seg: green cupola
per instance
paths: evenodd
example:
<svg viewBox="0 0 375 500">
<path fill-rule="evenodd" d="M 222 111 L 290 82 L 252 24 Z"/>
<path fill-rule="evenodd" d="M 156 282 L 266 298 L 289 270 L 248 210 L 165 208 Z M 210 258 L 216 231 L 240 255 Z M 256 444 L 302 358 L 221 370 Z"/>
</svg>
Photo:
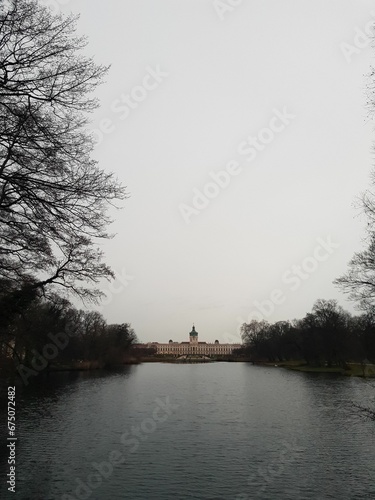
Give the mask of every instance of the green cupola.
<svg viewBox="0 0 375 500">
<path fill-rule="evenodd" d="M 189 337 L 196 337 L 198 336 L 198 332 L 195 329 L 195 327 L 193 323 L 192 330 L 189 335 L 191 336 Z"/>
</svg>

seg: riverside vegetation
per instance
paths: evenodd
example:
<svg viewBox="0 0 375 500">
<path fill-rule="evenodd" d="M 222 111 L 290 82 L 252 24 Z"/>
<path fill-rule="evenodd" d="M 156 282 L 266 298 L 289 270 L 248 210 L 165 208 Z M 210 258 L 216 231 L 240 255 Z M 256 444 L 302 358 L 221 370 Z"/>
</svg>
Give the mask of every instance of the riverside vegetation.
<svg viewBox="0 0 375 500">
<path fill-rule="evenodd" d="M 16 315 L 2 332 L 2 341 L 0 345 L 0 367 L 7 372 L 17 370 L 24 382 L 41 371 L 107 368 L 127 363 L 133 363 L 137 361 L 131 351 L 131 346 L 136 340 L 135 332 L 128 323 L 118 324 L 108 324 L 100 312 L 79 310 L 75 308 L 65 299 L 56 296 L 52 300 L 38 298 L 23 309 L 22 314 Z"/>
<path fill-rule="evenodd" d="M 305 371 L 314 371 L 335 372 L 366 376 L 375 376 L 375 319 L 375 307 L 355 317 L 339 306 L 335 300 L 318 300 L 314 305 L 312 311 L 300 320 L 286 321 L 280 321 L 275 323 L 253 320 L 242 325 L 241 330 L 244 347 L 235 353 L 244 356 L 255 362 L 263 362 Z"/>
</svg>

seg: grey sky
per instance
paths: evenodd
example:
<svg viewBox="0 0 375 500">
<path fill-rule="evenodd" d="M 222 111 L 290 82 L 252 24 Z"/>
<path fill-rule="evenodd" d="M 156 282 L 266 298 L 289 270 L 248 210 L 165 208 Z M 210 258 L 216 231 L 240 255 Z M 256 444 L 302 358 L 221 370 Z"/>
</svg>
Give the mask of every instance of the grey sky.
<svg viewBox="0 0 375 500">
<path fill-rule="evenodd" d="M 103 168 L 116 172 L 131 193 L 112 228 L 117 237 L 103 245 L 108 262 L 120 278 L 113 285 L 101 310 L 109 322 L 131 322 L 140 340 L 186 340 L 193 320 L 203 340 L 235 340 L 238 325 L 252 316 L 272 321 L 302 317 L 318 298 L 336 298 L 346 309 L 355 310 L 331 281 L 344 273 L 353 253 L 361 249 L 365 224 L 352 205 L 356 198 L 368 185 L 372 163 L 372 126 L 367 117 L 365 87 L 374 51 L 365 32 L 375 18 L 375 5 L 372 1 L 356 0 L 224 0 L 216 2 L 209 0 L 60 0 L 43 0 L 54 8 L 82 14 L 78 29 L 89 37 L 88 51 L 98 63 L 113 64 L 106 82 L 98 91 L 101 107 L 93 117 L 92 128 L 98 139 L 95 155 Z"/>
</svg>

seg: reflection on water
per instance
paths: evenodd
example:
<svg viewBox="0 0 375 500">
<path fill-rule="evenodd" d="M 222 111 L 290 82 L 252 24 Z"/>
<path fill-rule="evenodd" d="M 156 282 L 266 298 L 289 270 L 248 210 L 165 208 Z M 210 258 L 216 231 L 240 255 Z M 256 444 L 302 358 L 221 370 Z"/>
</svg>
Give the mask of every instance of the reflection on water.
<svg viewBox="0 0 375 500">
<path fill-rule="evenodd" d="M 199 365 L 149 364 L 126 367 L 117 373 L 83 372 L 62 373 L 38 378 L 27 388 L 17 387 L 17 499 L 57 500 L 90 499 L 96 500 L 137 499 L 238 499 L 296 500 L 303 499 L 375 499 L 375 422 L 367 420 L 352 407 L 353 402 L 367 406 L 374 405 L 375 381 L 324 375 L 299 373 L 239 363 L 213 363 Z M 4 446 L 1 447 L 1 470 L 5 470 Z M 1 498 L 6 498 L 2 481 Z"/>
</svg>

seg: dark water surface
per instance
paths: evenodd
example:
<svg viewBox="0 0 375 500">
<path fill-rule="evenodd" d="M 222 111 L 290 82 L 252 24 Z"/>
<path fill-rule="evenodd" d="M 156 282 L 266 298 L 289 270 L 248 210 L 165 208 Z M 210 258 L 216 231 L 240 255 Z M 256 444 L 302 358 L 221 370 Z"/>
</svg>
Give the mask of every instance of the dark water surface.
<svg viewBox="0 0 375 500">
<path fill-rule="evenodd" d="M 7 494 L 4 478 L 6 447 L 2 441 L 0 497 L 37 500 L 198 499 L 206 500 L 233 499 L 291 500 L 312 499 L 375 499 L 375 422 L 365 418 L 352 406 L 353 402 L 375 408 L 375 380 L 291 372 L 277 368 L 258 367 L 243 363 L 184 364 L 147 364 L 129 367 L 118 373 L 63 373 L 41 378 L 26 388 L 17 387 L 17 494 Z M 6 417 L 2 406 L 0 416 L 3 422 Z"/>
</svg>

